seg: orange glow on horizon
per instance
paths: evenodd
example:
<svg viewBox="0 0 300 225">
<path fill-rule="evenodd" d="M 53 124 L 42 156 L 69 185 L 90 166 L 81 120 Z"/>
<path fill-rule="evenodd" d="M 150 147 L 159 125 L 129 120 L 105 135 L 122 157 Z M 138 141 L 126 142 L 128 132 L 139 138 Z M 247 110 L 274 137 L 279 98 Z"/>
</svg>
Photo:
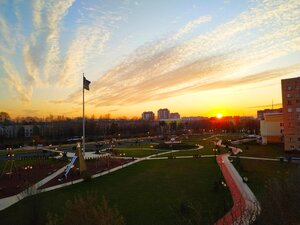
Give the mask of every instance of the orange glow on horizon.
<svg viewBox="0 0 300 225">
<path fill-rule="evenodd" d="M 220 113 L 219 113 L 215 116 L 219 119 L 220 119 L 224 116 Z"/>
</svg>

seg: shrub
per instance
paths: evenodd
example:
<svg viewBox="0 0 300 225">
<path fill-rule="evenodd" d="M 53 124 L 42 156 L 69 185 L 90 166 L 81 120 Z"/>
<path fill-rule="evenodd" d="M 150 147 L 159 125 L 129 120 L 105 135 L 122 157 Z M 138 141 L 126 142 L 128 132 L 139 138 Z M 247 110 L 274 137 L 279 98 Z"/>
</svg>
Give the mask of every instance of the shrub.
<svg viewBox="0 0 300 225">
<path fill-rule="evenodd" d="M 85 224 L 94 225 L 124 225 L 124 218 L 120 214 L 117 209 L 110 208 L 107 201 L 103 196 L 101 203 L 99 205 L 97 200 L 98 196 L 94 193 L 87 193 L 87 196 L 77 196 L 72 200 L 67 201 L 65 205 L 64 211 L 64 215 L 60 219 L 55 215 L 48 214 L 47 220 L 48 218 L 47 225 L 55 225 L 59 224 L 70 225 L 87 225 Z"/>
</svg>

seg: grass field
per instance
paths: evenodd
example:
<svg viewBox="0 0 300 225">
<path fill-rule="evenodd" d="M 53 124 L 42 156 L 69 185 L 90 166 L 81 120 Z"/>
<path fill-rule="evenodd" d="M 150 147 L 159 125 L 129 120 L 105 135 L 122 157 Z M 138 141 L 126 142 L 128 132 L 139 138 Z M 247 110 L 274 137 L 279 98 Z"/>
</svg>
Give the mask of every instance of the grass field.
<svg viewBox="0 0 300 225">
<path fill-rule="evenodd" d="M 288 153 L 284 152 L 284 149 L 283 144 L 270 144 L 264 145 L 253 143 L 255 144 L 248 144 L 246 148 L 246 145 L 241 145 L 240 148 L 243 149 L 243 152 L 239 154 L 242 156 L 260 157 L 264 157 L 277 158 L 283 156 L 285 157 L 294 156 L 300 157 L 300 154 L 294 153 Z"/>
<path fill-rule="evenodd" d="M 134 157 L 144 157 L 155 154 L 163 152 L 163 150 L 157 150 L 145 148 L 139 149 L 141 148 L 116 148 L 117 155 L 116 156 Z"/>
<path fill-rule="evenodd" d="M 240 168 L 236 163 L 237 159 L 233 159 L 235 163 L 233 163 L 239 172 L 241 176 L 246 176 L 250 179 L 248 184 L 250 188 L 256 195 L 260 199 L 265 193 L 265 189 L 264 187 L 267 181 L 271 179 L 279 179 L 284 176 L 291 174 L 295 171 L 299 169 L 299 164 L 289 163 L 283 162 L 265 161 L 246 159 L 240 159 Z"/>
<path fill-rule="evenodd" d="M 300 217 L 298 211 L 300 204 L 298 190 L 300 189 L 299 174 L 300 164 L 282 162 L 264 161 L 245 159 L 240 159 L 240 166 L 237 165 L 236 159 L 234 163 L 239 172 L 242 176 L 246 176 L 249 180 L 248 184 L 250 188 L 255 194 L 262 206 L 262 213 L 255 224 L 259 225 L 264 224 L 288 224 L 286 225 L 294 224 L 298 224 Z"/>
<path fill-rule="evenodd" d="M 285 153 L 284 150 L 283 144 L 273 144 L 263 145 L 256 143 L 251 143 L 247 144 L 243 144 L 235 146 L 240 148 L 244 151 L 238 154 L 241 156 L 261 157 L 277 158 L 283 156 L 289 157 L 290 156 L 295 156 L 300 157 L 300 154 L 292 153 Z M 191 144 L 198 144 L 204 146 L 204 148 L 200 150 L 194 151 L 182 151 L 174 153 L 175 156 L 188 156 L 197 154 L 204 155 L 211 155 L 215 153 L 211 150 L 216 147 L 212 142 L 216 137 L 223 140 L 231 140 L 240 138 L 243 134 L 220 134 L 216 135 L 202 135 L 192 136 L 188 139 L 184 140 L 184 143 Z M 220 153 L 225 153 L 229 150 L 225 148 L 220 148 Z M 169 156 L 170 155 L 164 155 Z"/>
<path fill-rule="evenodd" d="M 197 135 L 191 136 L 187 139 L 183 140 L 183 143 L 186 144 L 195 145 L 195 147 L 194 148 L 196 149 L 197 147 L 196 145 L 200 145 L 204 148 L 197 150 L 182 150 L 177 152 L 164 155 L 165 156 L 171 156 L 172 154 L 175 156 L 192 156 L 197 154 L 202 155 L 214 155 L 213 148 L 214 150 L 215 146 L 212 141 L 217 137 L 220 138 L 227 139 L 234 138 L 238 137 L 239 134 L 226 134 L 214 135 L 207 134 L 203 135 Z M 220 148 L 220 153 L 224 153 L 228 152 L 228 149 L 222 148 Z"/>
<path fill-rule="evenodd" d="M 67 199 L 71 199 L 78 194 L 83 194 L 89 191 L 97 191 L 99 200 L 105 195 L 111 206 L 116 207 L 124 217 L 127 225 L 138 225 L 167 224 L 174 225 L 179 223 L 181 217 L 179 215 L 182 204 L 189 203 L 193 205 L 200 211 L 203 218 L 203 224 L 211 224 L 225 213 L 233 203 L 228 189 L 220 189 L 217 191 L 213 191 L 213 184 L 215 179 L 220 176 L 219 168 L 213 159 L 178 159 L 168 161 L 164 160 L 157 160 L 145 161 L 108 175 L 96 179 L 91 182 L 85 182 L 69 187 L 41 194 L 37 196 L 39 198 L 28 198 L 9 208 L 0 212 L 1 224 L 21 224 L 25 225 L 33 224 L 33 212 L 38 220 L 37 224 L 45 224 L 45 217 L 48 212 L 62 214 L 64 205 Z"/>
</svg>

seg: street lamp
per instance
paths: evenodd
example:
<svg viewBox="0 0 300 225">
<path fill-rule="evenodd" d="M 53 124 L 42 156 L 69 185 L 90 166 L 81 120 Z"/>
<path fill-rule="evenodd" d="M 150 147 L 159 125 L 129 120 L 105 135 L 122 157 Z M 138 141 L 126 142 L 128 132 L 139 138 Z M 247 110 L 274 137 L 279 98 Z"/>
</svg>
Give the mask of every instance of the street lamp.
<svg viewBox="0 0 300 225">
<path fill-rule="evenodd" d="M 32 140 L 33 144 L 33 149 L 35 145 L 35 139 Z"/>
<path fill-rule="evenodd" d="M 215 156 L 216 156 L 218 149 L 214 148 L 213 151 Z"/>
</svg>

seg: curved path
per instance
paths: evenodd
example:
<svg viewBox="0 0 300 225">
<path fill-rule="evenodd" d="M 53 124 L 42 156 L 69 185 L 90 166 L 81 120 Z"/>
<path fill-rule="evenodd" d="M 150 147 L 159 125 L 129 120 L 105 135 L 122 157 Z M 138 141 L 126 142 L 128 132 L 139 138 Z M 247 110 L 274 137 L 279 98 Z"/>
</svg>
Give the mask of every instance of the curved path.
<svg viewBox="0 0 300 225">
<path fill-rule="evenodd" d="M 222 155 L 218 155 L 216 159 L 220 167 L 226 182 L 231 192 L 234 203 L 234 205 L 230 211 L 223 217 L 216 222 L 215 225 L 227 225 L 231 224 L 238 225 L 247 225 L 254 221 L 256 217 L 260 212 L 260 208 L 259 204 L 254 195 L 247 185 L 243 183 L 242 179 L 236 170 L 233 166 L 228 159 L 229 154 L 224 154 Z M 74 181 L 39 190 L 37 189 L 49 180 L 65 169 L 65 166 L 55 173 L 50 176 L 45 178 L 39 182 L 29 189 L 30 191 L 27 190 L 17 195 L 2 199 L 0 199 L 0 211 L 14 204 L 24 198 L 31 195 L 56 189 L 60 188 L 77 183 L 84 181 L 81 179 Z M 156 154 L 141 158 L 129 163 L 98 174 L 92 175 L 93 178 L 101 176 L 145 160 L 153 160 L 166 159 L 169 157 L 163 157 L 151 158 L 157 156 L 161 156 L 173 152 L 174 154 L 178 150 L 174 150 Z M 193 158 L 193 156 L 178 156 L 175 158 Z M 204 155 L 200 157 L 216 157 L 213 155 Z M 200 146 L 194 150 L 198 150 L 204 147 Z"/>
<path fill-rule="evenodd" d="M 229 154 L 218 155 L 216 159 L 219 166 L 222 172 L 227 185 L 229 188 L 232 195 L 233 201 L 233 206 L 229 212 L 223 217 L 216 222 L 215 225 L 247 225 L 252 223 L 260 213 L 260 205 L 258 201 L 255 196 L 246 183 L 243 182 L 242 178 L 234 167 L 230 162 L 228 158 Z"/>
</svg>

